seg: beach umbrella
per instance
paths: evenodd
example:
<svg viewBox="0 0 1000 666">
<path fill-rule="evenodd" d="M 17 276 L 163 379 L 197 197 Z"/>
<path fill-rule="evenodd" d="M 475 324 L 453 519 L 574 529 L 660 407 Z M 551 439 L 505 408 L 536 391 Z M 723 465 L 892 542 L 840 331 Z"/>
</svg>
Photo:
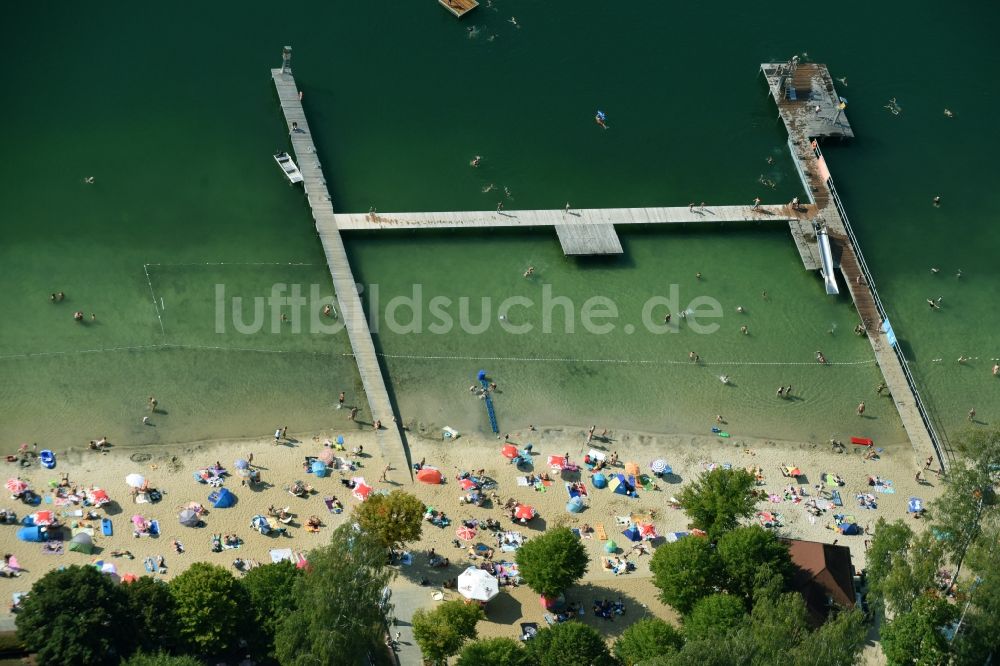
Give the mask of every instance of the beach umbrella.
<svg viewBox="0 0 1000 666">
<path fill-rule="evenodd" d="M 417 472 L 416 477 L 418 481 L 429 484 L 441 484 L 443 480 L 443 477 L 440 471 L 434 468 L 425 467 Z"/>
<path fill-rule="evenodd" d="M 665 460 L 661 459 L 658 459 L 651 462 L 650 466 L 652 471 L 657 474 L 669 474 L 673 472 L 669 464 Z"/>
<path fill-rule="evenodd" d="M 470 479 L 466 478 L 459 481 L 459 485 L 461 489 L 466 491 L 471 490 L 477 487 L 476 483 Z"/>
<path fill-rule="evenodd" d="M 35 526 L 27 526 L 18 529 L 17 534 L 17 538 L 22 541 L 37 542 L 44 542 L 47 538 L 47 533 L 43 531 L 41 527 Z"/>
<path fill-rule="evenodd" d="M 240 458 L 235 461 L 234 466 L 237 470 L 245 469 L 249 468 L 249 464 L 246 459 Z"/>
<path fill-rule="evenodd" d="M 916 513 L 922 511 L 923 507 L 923 501 L 919 498 L 915 497 L 911 497 L 908 499 L 907 510 L 911 513 Z"/>
<path fill-rule="evenodd" d="M 127 485 L 134 488 L 138 488 L 142 487 L 145 483 L 145 478 L 141 475 L 137 473 L 133 473 L 126 476 L 125 481 Z"/>
<path fill-rule="evenodd" d="M 318 455 L 318 459 L 328 465 L 330 465 L 334 462 L 335 458 L 335 454 L 332 448 L 324 448 Z"/>
<path fill-rule="evenodd" d="M 592 476 L 592 482 L 595 488 L 602 489 L 607 487 L 608 483 L 607 479 L 605 475 L 601 473 L 597 473 Z"/>
<path fill-rule="evenodd" d="M 639 525 L 639 529 L 641 534 L 643 538 L 651 539 L 655 539 L 658 535 L 654 525 L 650 523 Z"/>
<path fill-rule="evenodd" d="M 344 437 L 342 435 L 338 435 L 336 439 L 336 443 L 342 446 L 344 445 L 345 441 Z"/>
<path fill-rule="evenodd" d="M 96 506 L 101 506 L 110 502 L 111 501 L 105 490 L 98 488 L 93 488 L 89 493 L 89 501 Z"/>
<path fill-rule="evenodd" d="M 470 566 L 458 577 L 457 588 L 462 595 L 468 599 L 476 601 L 485 602 L 497 596 L 499 589 L 497 578 L 484 570 L 474 566 Z"/>
<path fill-rule="evenodd" d="M 626 538 L 633 542 L 641 541 L 642 537 L 641 533 L 637 526 L 633 524 L 628 527 L 623 533 Z"/>
<path fill-rule="evenodd" d="M 461 526 L 456 531 L 456 536 L 460 539 L 466 541 L 470 541 L 475 538 L 477 533 L 475 529 L 465 526 Z"/>
<path fill-rule="evenodd" d="M 638 463 L 631 461 L 626 462 L 624 466 L 625 474 L 629 475 L 636 476 L 640 474 L 640 469 Z"/>
<path fill-rule="evenodd" d="M 317 478 L 321 478 L 325 476 L 327 472 L 327 467 L 325 463 L 319 460 L 314 460 L 311 465 L 311 471 Z"/>
<path fill-rule="evenodd" d="M 529 505 L 520 504 L 516 507 L 514 517 L 519 520 L 526 521 L 535 517 L 535 510 Z"/>
<path fill-rule="evenodd" d="M 7 480 L 6 487 L 13 495 L 19 495 L 28 489 L 29 487 L 28 483 L 18 478 L 12 478 Z"/>
<path fill-rule="evenodd" d="M 685 537 L 689 536 L 688 532 L 671 532 L 666 534 L 665 540 L 669 543 L 673 543 Z"/>
<path fill-rule="evenodd" d="M 93 552 L 94 545 L 92 537 L 87 532 L 80 532 L 73 536 L 69 543 L 68 550 L 90 554 Z"/>
<path fill-rule="evenodd" d="M 146 522 L 143 516 L 136 514 L 130 519 L 135 527 L 140 529 L 144 527 Z"/>
<path fill-rule="evenodd" d="M 103 562 L 99 568 L 102 573 L 117 575 L 117 568 L 115 564 L 110 562 Z"/>
<path fill-rule="evenodd" d="M 608 540 L 604 546 L 604 550 L 608 553 L 612 553 L 617 552 L 618 546 L 614 540 Z"/>
<path fill-rule="evenodd" d="M 519 455 L 519 453 L 516 445 L 512 444 L 507 444 L 502 447 L 501 452 L 503 456 L 509 459 L 513 459 Z"/>
<path fill-rule="evenodd" d="M 35 512 L 32 517 L 35 526 L 44 526 L 51 525 L 55 520 L 53 512 L 49 510 L 44 510 Z"/>
<path fill-rule="evenodd" d="M 584 503 L 581 497 L 577 496 L 570 499 L 566 505 L 566 511 L 572 513 L 578 513 L 582 511 L 584 507 Z"/>
<path fill-rule="evenodd" d="M 129 573 L 121 577 L 121 583 L 126 584 L 135 582 L 139 579 L 135 574 Z"/>
<path fill-rule="evenodd" d="M 364 501 L 372 491 L 372 486 L 367 485 L 363 477 L 355 477 L 351 479 L 355 485 L 352 494 L 358 499 Z"/>
<path fill-rule="evenodd" d="M 200 523 L 200 519 L 197 513 L 189 508 L 181 511 L 178 517 L 181 525 L 188 527 L 196 527 Z"/>
</svg>

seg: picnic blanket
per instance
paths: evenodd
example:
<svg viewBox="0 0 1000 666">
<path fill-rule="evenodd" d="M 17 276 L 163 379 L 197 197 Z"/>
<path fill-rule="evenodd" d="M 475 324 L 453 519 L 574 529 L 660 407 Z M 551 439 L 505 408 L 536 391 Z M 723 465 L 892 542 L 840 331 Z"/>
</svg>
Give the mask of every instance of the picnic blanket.
<svg viewBox="0 0 1000 666">
<path fill-rule="evenodd" d="M 581 496 L 587 496 L 588 494 L 587 490 L 585 485 L 581 484 L 578 487 L 578 489 L 574 489 L 572 484 L 568 483 L 565 483 L 566 490 L 570 498 Z"/>
<path fill-rule="evenodd" d="M 595 533 L 599 539 L 605 541 L 608 539 L 604 525 L 602 523 L 598 523 L 594 525 L 594 529 Z"/>
<path fill-rule="evenodd" d="M 523 487 L 527 487 L 530 485 L 527 478 L 519 475 L 516 479 L 516 485 Z"/>
<path fill-rule="evenodd" d="M 58 541 L 50 541 L 41 544 L 42 554 L 51 555 L 60 555 L 64 553 L 63 543 Z"/>
<path fill-rule="evenodd" d="M 519 532 L 507 531 L 498 537 L 499 545 L 501 550 L 507 552 L 515 552 L 523 543 L 523 537 Z"/>
<path fill-rule="evenodd" d="M 519 566 L 514 562 L 506 561 L 502 561 L 495 564 L 494 569 L 496 577 L 506 576 L 512 579 L 515 579 L 519 577 Z"/>
<path fill-rule="evenodd" d="M 732 464 L 728 463 L 704 462 L 702 464 L 703 468 L 707 471 L 712 471 L 717 468 L 720 468 L 728 470 L 732 468 Z"/>
<path fill-rule="evenodd" d="M 874 490 L 882 494 L 895 494 L 895 488 L 892 480 L 883 479 L 881 483 L 874 486 Z"/>
<path fill-rule="evenodd" d="M 282 561 L 286 561 L 293 562 L 293 552 L 289 547 L 284 549 L 270 549 L 269 552 L 271 562 L 276 564 Z"/>
<path fill-rule="evenodd" d="M 839 491 L 836 490 L 831 491 L 832 499 L 834 506 L 843 506 L 843 502 Z"/>
</svg>

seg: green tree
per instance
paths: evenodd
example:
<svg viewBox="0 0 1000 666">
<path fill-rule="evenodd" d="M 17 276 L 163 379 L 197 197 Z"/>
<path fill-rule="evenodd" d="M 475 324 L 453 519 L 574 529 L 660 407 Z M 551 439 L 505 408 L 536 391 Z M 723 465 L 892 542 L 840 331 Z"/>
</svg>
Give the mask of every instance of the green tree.
<svg viewBox="0 0 1000 666">
<path fill-rule="evenodd" d="M 787 658 L 773 663 L 788 663 L 803 666 L 853 666 L 857 663 L 866 639 L 867 627 L 862 613 L 857 610 L 837 612 L 817 629 L 804 635 L 800 643 L 787 653 Z"/>
<path fill-rule="evenodd" d="M 804 599 L 798 592 L 781 593 L 779 588 L 767 586 L 755 590 L 753 607 L 750 616 L 748 638 L 743 642 L 753 650 L 754 664 L 775 664 L 784 662 L 789 651 L 798 645 L 808 632 L 808 615 Z"/>
<path fill-rule="evenodd" d="M 890 666 L 934 666 L 949 662 L 950 646 L 941 630 L 956 619 L 958 612 L 956 607 L 943 599 L 923 595 L 914 603 L 912 610 L 898 614 L 882 628 L 881 637 L 882 648 Z"/>
<path fill-rule="evenodd" d="M 660 591 L 660 599 L 682 614 L 688 613 L 696 601 L 721 587 L 723 576 L 722 565 L 714 547 L 707 539 L 695 537 L 687 537 L 672 543 L 665 544 L 656 549 L 650 563 L 654 584 Z"/>
<path fill-rule="evenodd" d="M 935 574 L 945 561 L 942 543 L 928 530 L 916 536 L 909 527 L 899 520 L 889 524 L 879 518 L 869 549 L 867 575 L 869 590 L 869 601 L 880 611 L 887 610 L 891 613 L 901 612 L 910 608 L 914 601 L 935 586 Z"/>
<path fill-rule="evenodd" d="M 612 646 L 614 655 L 624 666 L 636 666 L 661 655 L 679 650 L 683 645 L 684 640 L 680 632 L 673 625 L 655 617 L 646 617 L 626 628 Z"/>
<path fill-rule="evenodd" d="M 578 538 L 569 528 L 559 527 L 545 532 L 541 535 L 528 541 L 517 550 L 516 559 L 521 575 L 530 588 L 541 595 L 550 598 L 557 597 L 583 576 L 588 569 L 588 556 L 584 547 Z"/>
<path fill-rule="evenodd" d="M 274 657 L 274 639 L 282 619 L 296 608 L 294 587 L 301 570 L 289 561 L 282 561 L 251 569 L 240 581 L 250 601 L 254 625 L 258 631 L 254 633 L 252 642 L 258 655 Z"/>
<path fill-rule="evenodd" d="M 116 660 L 128 656 L 133 648 L 134 630 L 125 592 L 120 585 L 91 566 L 74 566 L 59 570 L 50 571 L 35 582 L 15 619 L 18 637 L 25 646 L 35 654 L 36 662 L 42 666 L 84 666 L 104 662 L 110 657 Z"/>
<path fill-rule="evenodd" d="M 724 593 L 716 593 L 707 596 L 697 601 L 691 610 L 683 619 L 683 633 L 686 640 L 696 641 L 731 634 L 747 620 L 747 616 L 744 601 L 736 596 Z"/>
<path fill-rule="evenodd" d="M 284 666 L 312 666 L 317 663 L 341 663 L 345 655 L 362 655 L 381 649 L 387 624 L 386 615 L 390 611 L 382 595 L 394 573 L 387 567 L 385 549 L 380 541 L 346 524 L 334 529 L 329 545 L 312 549 L 308 555 L 308 565 L 295 582 L 293 589 L 297 607 L 280 622 L 275 639 L 275 649 L 278 660 Z"/>
<path fill-rule="evenodd" d="M 178 630 L 175 601 L 168 584 L 148 576 L 144 576 L 123 587 L 127 597 L 129 611 L 135 625 L 135 639 L 138 649 L 148 653 L 173 650 L 178 642 Z"/>
<path fill-rule="evenodd" d="M 956 437 L 955 446 L 962 456 L 972 466 L 990 472 L 995 476 L 1000 469 L 1000 428 L 992 427 L 990 428 L 971 428 L 961 433 Z"/>
<path fill-rule="evenodd" d="M 717 544 L 717 551 L 726 575 L 726 587 L 731 593 L 740 596 L 749 606 L 754 591 L 762 574 L 769 577 L 778 576 L 784 584 L 791 579 L 793 568 L 786 543 L 779 540 L 775 534 L 757 525 L 732 529 L 720 537 Z"/>
<path fill-rule="evenodd" d="M 375 537 L 386 548 L 400 548 L 406 543 L 418 540 L 421 534 L 425 509 L 423 502 L 413 495 L 401 490 L 395 490 L 387 495 L 377 494 L 370 495 L 367 500 L 354 508 L 354 517 L 363 531 Z"/>
<path fill-rule="evenodd" d="M 476 623 L 485 616 L 479 604 L 468 604 L 461 600 L 453 600 L 440 604 L 431 611 L 419 609 L 414 613 L 412 621 L 414 636 L 425 658 L 436 664 L 445 664 L 448 657 L 457 654 L 467 640 L 476 638 Z"/>
<path fill-rule="evenodd" d="M 248 627 L 249 618 L 245 610 L 249 605 L 244 589 L 228 570 L 220 566 L 203 562 L 196 562 L 169 583 L 169 589 L 174 599 L 179 637 L 190 652 L 199 655 L 222 655 L 237 647 L 239 639 Z"/>
<path fill-rule="evenodd" d="M 460 654 L 457 661 L 457 666 L 532 666 L 528 656 L 518 641 L 504 637 L 478 640 L 465 645 Z"/>
<path fill-rule="evenodd" d="M 149 653 L 147 652 L 137 652 L 128 659 L 122 662 L 121 666 L 204 666 L 204 662 L 194 657 L 187 655 L 181 655 L 175 656 L 162 652 Z"/>
<path fill-rule="evenodd" d="M 754 495 L 755 480 L 752 474 L 742 469 L 731 469 L 717 468 L 703 473 L 680 493 L 680 501 L 693 526 L 706 532 L 713 541 L 738 525 L 740 519 L 754 514 L 756 503 Z"/>
<path fill-rule="evenodd" d="M 595 629 L 576 621 L 566 621 L 538 631 L 537 636 L 526 643 L 526 650 L 536 666 L 613 666 L 614 661 L 602 636 Z"/>
<path fill-rule="evenodd" d="M 995 652 L 1000 629 L 1000 575 L 1000 548 L 995 547 L 1000 541 L 1000 529 L 995 524 L 987 527 L 980 542 L 971 548 L 967 556 L 968 568 L 971 575 L 959 584 L 959 597 L 967 603 L 961 631 L 955 639 L 953 648 L 959 663 L 985 663 L 991 651 Z"/>
</svg>

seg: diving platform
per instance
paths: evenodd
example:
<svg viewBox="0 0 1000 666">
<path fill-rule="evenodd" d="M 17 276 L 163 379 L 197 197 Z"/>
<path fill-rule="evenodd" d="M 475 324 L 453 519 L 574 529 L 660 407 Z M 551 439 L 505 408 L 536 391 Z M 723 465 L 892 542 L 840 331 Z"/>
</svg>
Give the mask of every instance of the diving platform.
<svg viewBox="0 0 1000 666">
<path fill-rule="evenodd" d="M 456 17 L 461 18 L 466 14 L 476 8 L 480 4 L 475 0 L 438 0 L 440 5 L 441 5 Z"/>
</svg>

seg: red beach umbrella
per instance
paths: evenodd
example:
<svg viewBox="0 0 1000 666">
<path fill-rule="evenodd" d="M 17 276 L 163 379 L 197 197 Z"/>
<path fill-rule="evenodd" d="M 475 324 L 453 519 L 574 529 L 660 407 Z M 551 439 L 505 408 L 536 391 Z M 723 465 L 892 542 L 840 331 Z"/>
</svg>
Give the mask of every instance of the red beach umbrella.
<svg viewBox="0 0 1000 666">
<path fill-rule="evenodd" d="M 34 525 L 43 526 L 51 525 L 55 520 L 53 512 L 49 510 L 44 510 L 40 511 L 37 511 L 33 516 Z"/>
<path fill-rule="evenodd" d="M 519 454 L 518 450 L 516 445 L 512 444 L 505 444 L 501 450 L 501 454 L 508 459 L 512 459 L 518 456 Z"/>
<path fill-rule="evenodd" d="M 19 495 L 29 488 L 28 483 L 18 478 L 12 478 L 7 480 L 6 487 L 12 494 Z"/>
<path fill-rule="evenodd" d="M 462 488 L 460 489 L 468 491 L 476 487 L 476 483 L 469 479 L 463 479 L 459 481 L 459 486 Z"/>
<path fill-rule="evenodd" d="M 477 533 L 475 529 L 465 526 L 461 526 L 456 531 L 456 536 L 460 539 L 466 541 L 470 541 L 474 539 Z"/>
<path fill-rule="evenodd" d="M 519 520 L 524 520 L 524 521 L 532 519 L 535 515 L 535 510 L 530 505 L 519 504 L 515 510 L 514 517 Z"/>
<path fill-rule="evenodd" d="M 416 477 L 421 482 L 429 484 L 441 484 L 443 479 L 441 472 L 433 468 L 425 467 L 417 472 Z"/>
</svg>

